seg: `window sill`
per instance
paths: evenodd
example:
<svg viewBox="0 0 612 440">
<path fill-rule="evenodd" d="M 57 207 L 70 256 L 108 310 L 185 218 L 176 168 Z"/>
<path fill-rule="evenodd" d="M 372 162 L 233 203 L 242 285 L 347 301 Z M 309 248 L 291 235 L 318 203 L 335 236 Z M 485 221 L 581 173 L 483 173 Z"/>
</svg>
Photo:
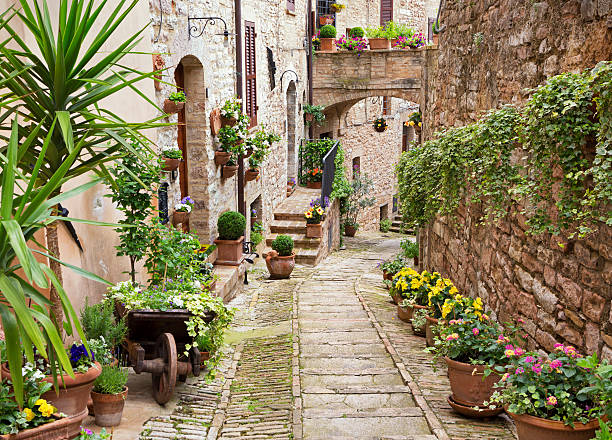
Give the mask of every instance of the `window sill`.
<svg viewBox="0 0 612 440">
<path fill-rule="evenodd" d="M 286 14 L 288 15 L 295 16 L 298 15 L 294 12 L 296 11 L 292 11 L 288 9 L 286 9 Z"/>
</svg>

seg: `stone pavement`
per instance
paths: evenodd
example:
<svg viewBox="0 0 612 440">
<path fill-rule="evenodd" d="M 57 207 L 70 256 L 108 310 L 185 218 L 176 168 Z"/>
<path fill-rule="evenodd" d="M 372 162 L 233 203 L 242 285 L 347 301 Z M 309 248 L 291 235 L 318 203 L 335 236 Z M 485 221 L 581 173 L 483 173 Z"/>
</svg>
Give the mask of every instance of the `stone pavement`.
<svg viewBox="0 0 612 440">
<path fill-rule="evenodd" d="M 315 268 L 297 267 L 290 280 L 267 281 L 267 272 L 258 265 L 250 276 L 251 286 L 231 304 L 237 308 L 237 316 L 228 336 L 229 344 L 218 377 L 210 384 L 193 378 L 177 392 L 177 402 L 170 414 L 152 418 L 145 425 L 139 439 L 296 439 L 313 440 L 357 439 L 432 440 L 437 439 L 514 440 L 512 425 L 505 417 L 481 422 L 467 419 L 453 412 L 445 401 L 450 391 L 443 364 L 434 372 L 430 354 L 424 353 L 424 339 L 413 335 L 409 325 L 399 320 L 375 264 L 381 259 L 395 254 L 399 247 L 399 239 L 374 234 L 347 240 L 347 249 L 333 254 Z"/>
</svg>

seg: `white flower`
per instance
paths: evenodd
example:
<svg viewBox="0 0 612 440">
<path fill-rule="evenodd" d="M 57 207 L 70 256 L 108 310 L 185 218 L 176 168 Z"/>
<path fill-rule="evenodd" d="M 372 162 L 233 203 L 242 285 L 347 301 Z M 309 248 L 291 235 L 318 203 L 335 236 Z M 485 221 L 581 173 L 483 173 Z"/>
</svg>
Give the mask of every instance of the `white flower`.
<svg viewBox="0 0 612 440">
<path fill-rule="evenodd" d="M 180 308 L 184 306 L 184 302 L 181 298 L 177 296 L 172 296 L 174 297 L 170 297 L 169 302 L 177 307 L 178 307 Z"/>
<path fill-rule="evenodd" d="M 199 289 L 201 288 L 201 284 L 198 280 L 194 280 L 192 284 L 194 288 Z"/>
<path fill-rule="evenodd" d="M 174 146 L 163 146 L 162 149 L 163 152 L 174 151 L 178 151 L 179 149 L 178 147 L 173 145 Z"/>
<path fill-rule="evenodd" d="M 185 212 L 191 212 L 192 208 L 190 204 L 176 203 L 174 209 L 176 210 L 174 211 Z"/>
</svg>

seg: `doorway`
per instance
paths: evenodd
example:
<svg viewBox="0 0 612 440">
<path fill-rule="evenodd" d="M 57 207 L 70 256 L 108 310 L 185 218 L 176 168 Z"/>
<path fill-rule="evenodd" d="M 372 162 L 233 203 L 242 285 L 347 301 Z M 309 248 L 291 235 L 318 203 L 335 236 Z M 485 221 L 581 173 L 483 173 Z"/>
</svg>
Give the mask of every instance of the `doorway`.
<svg viewBox="0 0 612 440">
<path fill-rule="evenodd" d="M 296 144 L 296 118 L 297 92 L 295 82 L 291 81 L 288 86 L 286 94 L 287 106 L 287 180 L 297 178 Z"/>
</svg>

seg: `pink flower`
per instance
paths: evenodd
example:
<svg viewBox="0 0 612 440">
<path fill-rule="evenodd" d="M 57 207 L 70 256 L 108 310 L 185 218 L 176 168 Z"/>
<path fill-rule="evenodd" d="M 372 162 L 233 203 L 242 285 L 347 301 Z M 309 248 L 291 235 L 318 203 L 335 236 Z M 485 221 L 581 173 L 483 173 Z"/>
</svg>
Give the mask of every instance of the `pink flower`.
<svg viewBox="0 0 612 440">
<path fill-rule="evenodd" d="M 478 328 L 474 328 L 473 327 L 472 332 L 474 336 L 478 336 L 479 334 L 479 330 Z"/>
<path fill-rule="evenodd" d="M 456 340 L 460 337 L 459 336 L 457 333 L 455 333 L 448 335 L 446 338 L 447 341 Z"/>
<path fill-rule="evenodd" d="M 524 373 L 524 369 L 523 367 L 519 367 L 515 370 L 515 374 L 520 374 Z"/>
<path fill-rule="evenodd" d="M 522 348 L 518 347 L 516 348 L 515 349 L 515 354 L 518 356 L 522 356 L 525 352 Z"/>
<path fill-rule="evenodd" d="M 511 357 L 515 355 L 515 354 L 514 350 L 508 349 L 506 349 L 505 352 L 504 351 L 506 357 Z"/>
<path fill-rule="evenodd" d="M 550 406 L 555 406 L 557 404 L 557 400 L 555 396 L 549 396 L 546 400 L 546 404 Z"/>
<path fill-rule="evenodd" d="M 564 345 L 559 343 L 555 343 L 557 344 L 554 344 L 554 349 L 557 350 L 562 350 L 564 349 Z"/>
<path fill-rule="evenodd" d="M 566 346 L 568 347 L 564 347 L 564 353 L 569 356 L 572 357 L 574 357 L 578 355 L 578 354 L 575 348 L 571 346 Z"/>
<path fill-rule="evenodd" d="M 502 376 L 501 381 L 506 381 L 508 379 L 509 375 L 509 373 L 506 373 Z"/>
<path fill-rule="evenodd" d="M 542 370 L 542 368 L 540 364 L 536 364 L 532 366 L 532 371 L 537 374 L 540 374 Z"/>
<path fill-rule="evenodd" d="M 522 324 L 526 322 L 522 319 L 520 317 L 517 321 L 517 322 Z"/>
<path fill-rule="evenodd" d="M 514 349 L 513 345 L 509 344 L 505 346 L 505 349 L 508 350 L 512 350 Z"/>
<path fill-rule="evenodd" d="M 532 356 L 526 356 L 524 360 L 525 360 L 526 363 L 532 363 L 536 362 L 536 358 Z"/>
<path fill-rule="evenodd" d="M 550 363 L 551 370 L 552 369 L 557 369 L 561 367 L 562 367 L 563 364 L 562 361 L 558 360 L 555 360 Z"/>
</svg>

